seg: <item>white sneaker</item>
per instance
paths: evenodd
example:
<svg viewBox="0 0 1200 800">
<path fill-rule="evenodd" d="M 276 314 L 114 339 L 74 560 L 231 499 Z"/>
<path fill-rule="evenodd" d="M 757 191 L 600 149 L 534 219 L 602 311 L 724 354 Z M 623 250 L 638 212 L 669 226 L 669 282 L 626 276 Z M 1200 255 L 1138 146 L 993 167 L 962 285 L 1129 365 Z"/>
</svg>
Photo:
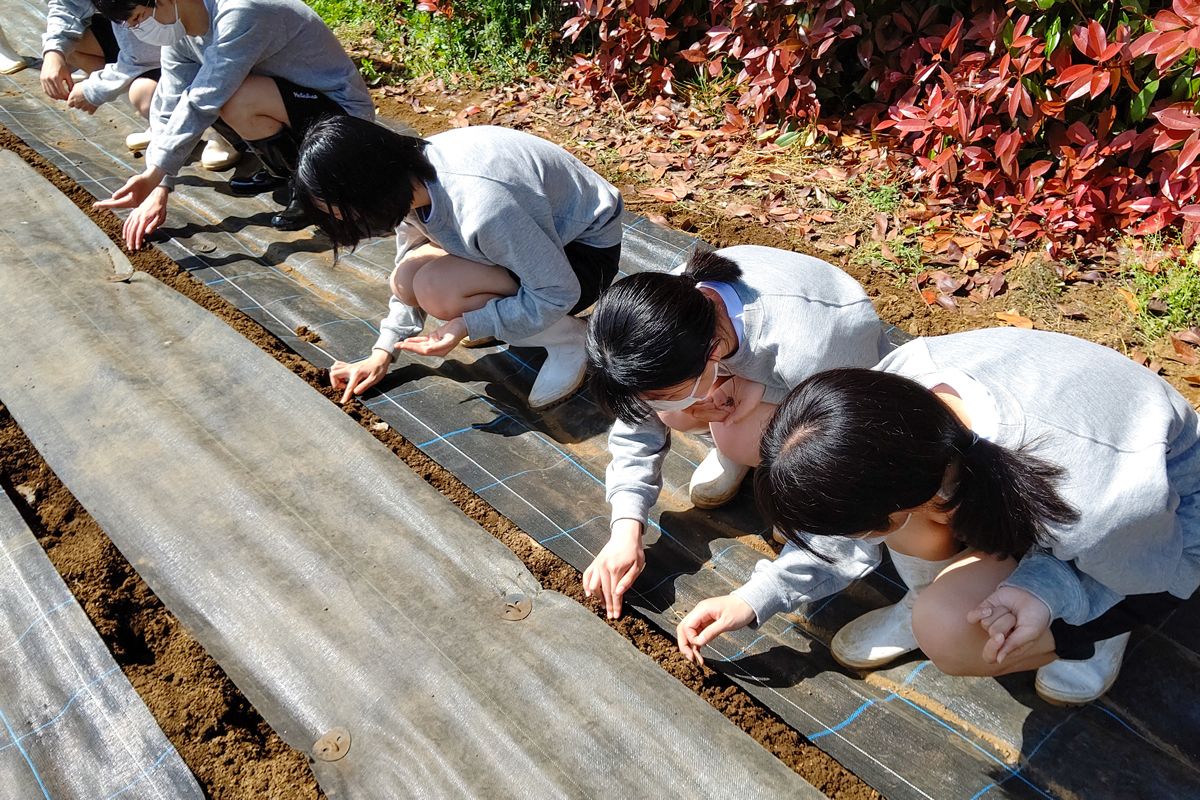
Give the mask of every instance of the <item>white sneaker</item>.
<svg viewBox="0 0 1200 800">
<path fill-rule="evenodd" d="M 1118 676 L 1130 634 L 1126 633 L 1095 643 L 1095 655 L 1085 660 L 1074 660 L 1058 659 L 1038 669 L 1036 674 L 1035 687 L 1037 694 L 1046 702 L 1057 705 L 1082 705 L 1097 699 L 1109 690 Z"/>
<path fill-rule="evenodd" d="M 694 471 L 689 484 L 689 494 L 691 502 L 696 508 L 705 509 L 717 508 L 729 502 L 737 493 L 750 468 L 737 463 L 727 458 L 713 447 Z"/>
<path fill-rule="evenodd" d="M 212 138 L 208 139 L 200 157 L 200 166 L 206 170 L 217 171 L 224 170 L 236 164 L 241 159 L 241 154 L 222 137 L 215 133 L 211 133 Z"/>
<path fill-rule="evenodd" d="M 872 669 L 880 667 L 919 648 L 912 629 L 912 609 L 918 594 L 935 579 L 938 574 L 957 559 L 958 555 L 942 561 L 928 561 L 891 550 L 892 560 L 900 577 L 909 590 L 898 603 L 868 612 L 842 627 L 834 637 L 830 645 L 832 654 L 841 665 L 854 669 Z"/>
<path fill-rule="evenodd" d="M 531 346 L 542 347 L 547 350 L 547 357 L 536 378 L 528 399 L 529 406 L 535 410 L 544 409 L 568 398 L 581 388 L 585 380 L 587 367 L 585 344 L 586 323 L 574 317 L 567 315 L 542 332 L 519 342 L 511 342 L 517 346 Z"/>
<path fill-rule="evenodd" d="M 13 49 L 2 29 L 0 29 L 0 74 L 13 74 L 24 69 L 28 66 L 28 62 Z"/>
<path fill-rule="evenodd" d="M 125 140 L 126 147 L 133 153 L 139 153 L 147 149 L 150 142 L 150 132 L 148 131 L 135 132 L 128 135 Z"/>
</svg>

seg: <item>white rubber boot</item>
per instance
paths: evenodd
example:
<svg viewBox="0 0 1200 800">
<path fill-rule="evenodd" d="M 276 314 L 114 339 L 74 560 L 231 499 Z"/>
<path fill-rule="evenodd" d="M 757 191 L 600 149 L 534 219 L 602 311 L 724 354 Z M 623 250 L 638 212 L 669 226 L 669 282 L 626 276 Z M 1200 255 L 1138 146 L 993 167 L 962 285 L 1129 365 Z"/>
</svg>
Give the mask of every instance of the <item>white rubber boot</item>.
<svg viewBox="0 0 1200 800">
<path fill-rule="evenodd" d="M 0 29 L 0 74 L 13 74 L 26 68 L 28 64 L 26 60 L 16 52 L 7 39 L 2 29 Z"/>
<path fill-rule="evenodd" d="M 146 150 L 150 142 L 150 134 L 149 130 L 132 133 L 127 136 L 125 142 L 127 148 L 134 153 L 138 153 Z"/>
<path fill-rule="evenodd" d="M 211 130 L 200 158 L 200 166 L 206 170 L 217 171 L 226 169 L 236 164 L 241 159 L 241 153 L 231 145 L 222 136 Z"/>
<path fill-rule="evenodd" d="M 545 408 L 567 399 L 581 387 L 586 376 L 585 322 L 568 315 L 541 332 L 522 341 L 511 343 L 517 346 L 533 346 L 546 348 L 547 357 L 536 378 L 527 402 L 532 409 L 537 410 Z"/>
<path fill-rule="evenodd" d="M 1058 659 L 1038 669 L 1035 681 L 1036 692 L 1043 700 L 1056 705 L 1082 705 L 1097 699 L 1109 690 L 1118 676 L 1130 634 L 1125 633 L 1096 643 L 1094 656 L 1085 660 L 1074 660 Z"/>
<path fill-rule="evenodd" d="M 736 463 L 726 457 L 713 447 L 694 471 L 689 484 L 689 496 L 694 507 L 702 509 L 714 509 L 728 503 L 737 493 L 750 467 Z"/>
<path fill-rule="evenodd" d="M 831 653 L 841 665 L 854 669 L 875 669 L 919 648 L 912 627 L 912 609 L 918 594 L 935 579 L 938 574 L 957 559 L 958 555 L 942 561 L 928 561 L 890 550 L 893 563 L 898 574 L 909 590 L 898 603 L 868 612 L 842 627 L 831 641 Z"/>
</svg>

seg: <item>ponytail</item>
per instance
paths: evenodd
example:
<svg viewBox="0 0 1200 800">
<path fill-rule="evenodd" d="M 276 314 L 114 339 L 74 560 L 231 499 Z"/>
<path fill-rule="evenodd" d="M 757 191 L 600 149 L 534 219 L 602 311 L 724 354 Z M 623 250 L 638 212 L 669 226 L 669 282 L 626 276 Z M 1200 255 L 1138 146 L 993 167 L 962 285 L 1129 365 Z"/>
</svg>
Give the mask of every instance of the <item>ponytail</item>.
<svg viewBox="0 0 1200 800">
<path fill-rule="evenodd" d="M 1064 474 L 1060 467 L 1030 454 L 1026 447 L 1013 451 L 985 440 L 978 440 L 963 449 L 959 455 L 957 484 L 942 509 L 953 512 L 950 525 L 955 537 L 974 548 L 999 557 L 1019 557 L 1035 545 L 1048 545 L 1051 538 L 1050 523 L 1067 524 L 1078 521 L 1080 514 L 1057 493 L 1056 486 Z"/>
<path fill-rule="evenodd" d="M 1048 544 L 1051 524 L 1077 522 L 1079 513 L 1063 500 L 1055 488 L 1063 470 L 1022 450 L 1012 451 L 977 437 L 931 391 L 904 377 L 867 369 L 836 369 L 810 376 L 787 396 L 760 440 L 762 464 L 755 477 L 756 496 L 765 519 L 799 545 L 798 531 L 820 535 L 850 535 L 887 529 L 890 513 L 919 506 L 933 499 L 951 470 L 956 484 L 940 509 L 951 513 L 950 527 L 956 539 L 969 546 L 996 556 L 1019 556 L 1035 544 Z"/>
<path fill-rule="evenodd" d="M 697 286 L 698 281 L 734 281 L 742 274 L 736 262 L 712 252 L 695 252 L 682 275 L 648 272 L 631 275 L 617 282 L 600 297 L 588 321 L 587 346 L 590 391 L 602 407 L 628 423 L 636 424 L 652 412 L 640 397 L 641 393 L 668 388 L 700 376 L 710 355 L 718 317 L 712 301 Z"/>
<path fill-rule="evenodd" d="M 703 282 L 720 282 L 729 283 L 739 279 L 742 274 L 741 268 L 733 261 L 715 251 L 694 251 L 690 257 L 683 274 L 694 283 Z"/>
</svg>

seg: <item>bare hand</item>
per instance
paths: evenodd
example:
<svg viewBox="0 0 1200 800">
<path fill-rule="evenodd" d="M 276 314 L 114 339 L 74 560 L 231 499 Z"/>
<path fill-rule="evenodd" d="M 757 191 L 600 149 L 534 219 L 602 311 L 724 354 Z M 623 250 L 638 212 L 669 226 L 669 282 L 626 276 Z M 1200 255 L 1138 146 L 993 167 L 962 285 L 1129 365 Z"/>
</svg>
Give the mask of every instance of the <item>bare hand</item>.
<svg viewBox="0 0 1200 800">
<path fill-rule="evenodd" d="M 762 401 L 766 385 L 738 377 L 734 378 L 722 385 L 720 391 L 724 392 L 726 397 L 731 405 L 728 417 L 723 422 L 727 425 L 733 425 L 747 418 L 758 406 Z"/>
<path fill-rule="evenodd" d="M 610 539 L 583 574 L 582 582 L 586 597 L 591 597 L 598 594 L 602 597 L 609 619 L 617 619 L 621 613 L 623 596 L 644 569 L 645 561 L 642 543 L 643 524 L 633 519 L 621 519 L 614 523 Z"/>
<path fill-rule="evenodd" d="M 87 100 L 83 91 L 83 84 L 76 84 L 70 91 L 67 101 L 68 107 L 84 111 L 89 114 L 94 114 L 98 107 Z"/>
<path fill-rule="evenodd" d="M 345 404 L 354 396 L 360 395 L 368 389 L 378 383 L 386 374 L 391 361 L 390 354 L 381 350 L 373 350 L 371 355 L 365 359 L 351 363 L 337 361 L 330 367 L 330 384 L 335 389 L 344 388 L 345 390 L 339 402 Z"/>
<path fill-rule="evenodd" d="M 148 236 L 165 223 L 169 194 L 164 187 L 156 187 L 136 209 L 132 212 L 123 225 L 123 236 L 127 247 L 131 252 L 140 250 Z"/>
<path fill-rule="evenodd" d="M 697 402 L 691 406 L 684 412 L 694 420 L 701 423 L 724 422 L 729 417 L 730 407 L 717 404 L 711 395 Z"/>
<path fill-rule="evenodd" d="M 444 357 L 456 347 L 467 335 L 467 328 L 464 319 L 460 317 L 445 322 L 427 335 L 417 335 L 404 340 L 395 345 L 395 349 L 427 356 Z"/>
<path fill-rule="evenodd" d="M 43 61 L 40 74 L 40 81 L 45 94 L 54 100 L 67 100 L 72 89 L 73 83 L 71 75 L 72 71 L 65 58 L 62 54 L 56 51 L 49 51 L 43 54 Z"/>
<path fill-rule="evenodd" d="M 1025 590 L 1009 586 L 1000 586 L 966 617 L 969 624 L 980 624 L 989 637 L 984 646 L 982 657 L 986 663 L 1003 663 L 1009 656 L 1019 656 L 1049 628 L 1051 620 L 1049 609 L 1043 601 Z"/>
<path fill-rule="evenodd" d="M 146 171 L 132 177 L 108 199 L 94 203 L 94 207 L 103 208 L 134 208 L 142 204 L 152 191 L 160 185 L 165 174 L 159 169 L 155 167 L 149 167 Z"/>
<path fill-rule="evenodd" d="M 704 661 L 700 651 L 706 645 L 719 635 L 723 633 L 740 629 L 754 622 L 756 617 L 754 610 L 744 601 L 734 595 L 726 595 L 702 600 L 677 626 L 677 642 L 680 652 L 695 664 L 703 665 Z"/>
</svg>

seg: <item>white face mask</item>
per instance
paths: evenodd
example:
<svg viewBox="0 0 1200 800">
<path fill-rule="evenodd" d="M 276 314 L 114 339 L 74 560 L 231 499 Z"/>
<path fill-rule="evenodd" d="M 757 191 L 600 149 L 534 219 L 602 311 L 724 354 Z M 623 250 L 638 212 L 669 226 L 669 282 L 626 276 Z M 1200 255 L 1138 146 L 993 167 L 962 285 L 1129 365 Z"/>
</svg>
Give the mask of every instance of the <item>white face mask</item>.
<svg viewBox="0 0 1200 800">
<path fill-rule="evenodd" d="M 904 522 L 893 530 L 883 533 L 872 535 L 854 537 L 859 541 L 870 544 L 876 544 L 884 542 L 889 536 L 902 530 L 909 524 L 913 515 L 912 512 L 909 512 Z"/>
<path fill-rule="evenodd" d="M 169 24 L 159 23 L 152 13 L 136 26 L 129 29 L 138 40 L 150 45 L 164 47 L 172 45 L 186 37 L 186 30 L 179 16 L 178 7 L 175 7 L 176 17 L 175 21 Z"/>
<path fill-rule="evenodd" d="M 673 400 L 656 400 L 644 399 L 645 403 L 654 411 L 659 413 L 676 412 L 685 410 L 706 398 L 708 394 L 696 396 L 695 393 L 703 380 L 707 371 L 707 364 L 705 369 L 696 379 L 686 397 Z"/>
</svg>

